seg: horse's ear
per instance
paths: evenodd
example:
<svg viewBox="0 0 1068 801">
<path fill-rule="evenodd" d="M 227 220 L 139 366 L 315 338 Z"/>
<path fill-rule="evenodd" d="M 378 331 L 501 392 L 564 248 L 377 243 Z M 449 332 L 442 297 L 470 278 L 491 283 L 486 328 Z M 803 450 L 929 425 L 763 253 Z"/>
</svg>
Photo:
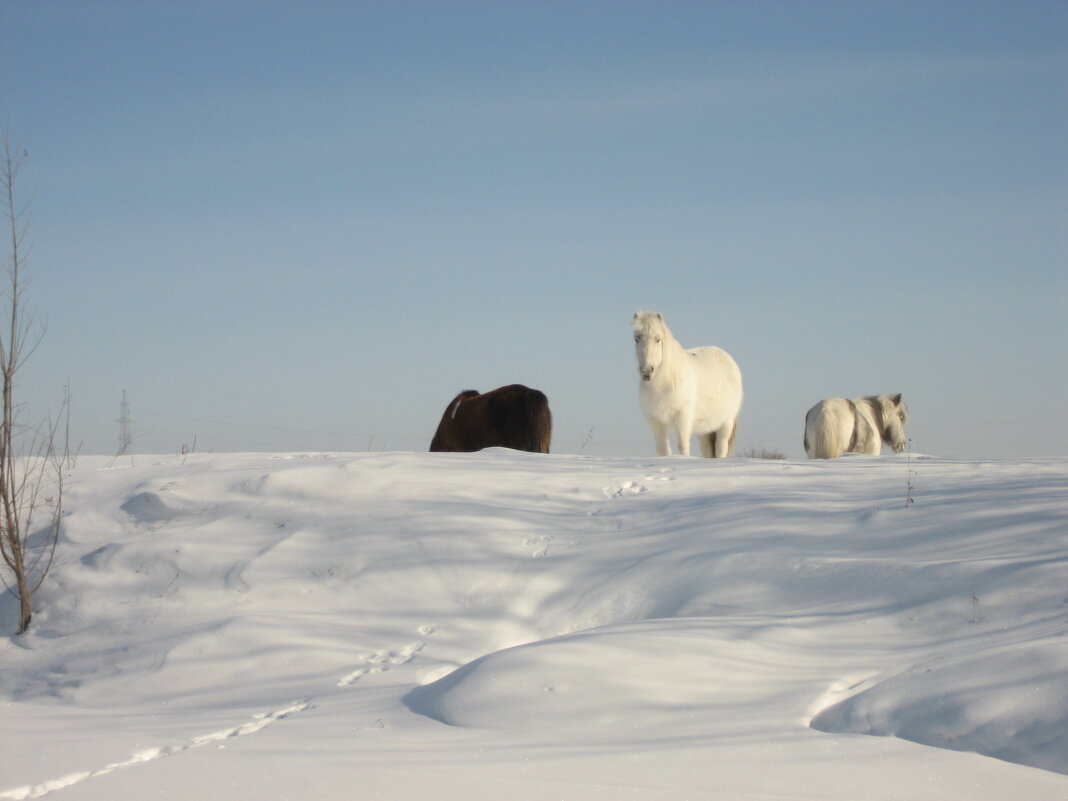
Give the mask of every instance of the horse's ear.
<svg viewBox="0 0 1068 801">
<path fill-rule="evenodd" d="M 663 321 L 663 317 L 662 313 L 658 312 L 656 312 L 656 316 L 657 320 L 662 322 Z"/>
<path fill-rule="evenodd" d="M 632 319 L 632 323 L 638 320 L 640 313 L 641 312 L 635 312 Z"/>
<path fill-rule="evenodd" d="M 894 404 L 899 406 L 902 402 L 902 393 L 898 393 L 897 395 L 892 398 Z"/>
</svg>

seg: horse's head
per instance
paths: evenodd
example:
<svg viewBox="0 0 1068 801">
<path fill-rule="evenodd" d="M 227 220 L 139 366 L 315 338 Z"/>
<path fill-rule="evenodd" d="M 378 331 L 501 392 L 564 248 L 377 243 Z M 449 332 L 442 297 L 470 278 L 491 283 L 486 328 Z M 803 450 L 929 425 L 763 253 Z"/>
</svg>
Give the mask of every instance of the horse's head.
<svg viewBox="0 0 1068 801">
<path fill-rule="evenodd" d="M 643 381 L 651 381 L 655 372 L 660 366 L 663 360 L 664 349 L 664 341 L 667 333 L 662 314 L 658 312 L 636 312 L 633 318 L 632 323 L 639 373 Z"/>
<path fill-rule="evenodd" d="M 888 443 L 895 453 L 901 453 L 907 447 L 907 440 L 904 429 L 908 421 L 908 408 L 903 400 L 902 393 L 880 396 L 879 401 L 883 427 L 883 440 Z"/>
</svg>

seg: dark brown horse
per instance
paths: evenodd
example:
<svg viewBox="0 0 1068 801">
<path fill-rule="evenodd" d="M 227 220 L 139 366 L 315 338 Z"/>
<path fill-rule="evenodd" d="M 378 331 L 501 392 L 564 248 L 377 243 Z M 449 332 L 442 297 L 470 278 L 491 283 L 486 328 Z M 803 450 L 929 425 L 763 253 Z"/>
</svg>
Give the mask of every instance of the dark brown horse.
<svg viewBox="0 0 1068 801">
<path fill-rule="evenodd" d="M 430 452 L 470 452 L 496 446 L 541 453 L 549 453 L 552 421 L 547 399 L 542 392 L 516 383 L 481 394 L 474 390 L 466 390 L 458 394 L 445 410 L 430 446 Z"/>
</svg>

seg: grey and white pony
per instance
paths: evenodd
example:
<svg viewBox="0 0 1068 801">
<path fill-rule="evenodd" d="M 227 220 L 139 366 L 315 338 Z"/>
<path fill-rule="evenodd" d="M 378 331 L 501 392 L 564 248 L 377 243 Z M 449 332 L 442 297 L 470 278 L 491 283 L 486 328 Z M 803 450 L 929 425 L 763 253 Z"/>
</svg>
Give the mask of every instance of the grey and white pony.
<svg viewBox="0 0 1068 801">
<path fill-rule="evenodd" d="M 737 429 L 737 422 L 743 398 L 742 377 L 738 365 L 726 351 L 714 346 L 705 346 L 687 350 L 676 340 L 659 312 L 636 312 L 632 321 L 640 381 L 639 392 L 641 408 L 653 433 L 658 456 L 670 455 L 669 431 L 674 431 L 679 454 L 690 455 L 690 436 L 697 435 L 703 457 L 720 458 L 731 455 Z"/>
<path fill-rule="evenodd" d="M 908 420 L 908 407 L 900 393 L 861 397 L 851 400 L 840 398 L 830 398 L 820 401 L 807 412 L 804 437 L 804 447 L 809 458 L 837 458 L 847 451 L 869 455 L 879 455 L 883 441 L 890 445 L 895 453 L 903 451 L 907 443 L 904 428 Z"/>
</svg>

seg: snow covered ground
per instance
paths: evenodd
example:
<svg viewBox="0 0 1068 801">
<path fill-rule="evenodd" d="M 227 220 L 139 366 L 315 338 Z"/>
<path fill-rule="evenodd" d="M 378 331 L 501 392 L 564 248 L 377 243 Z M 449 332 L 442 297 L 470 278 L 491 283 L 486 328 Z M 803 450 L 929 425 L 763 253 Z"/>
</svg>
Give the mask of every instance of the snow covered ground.
<svg viewBox="0 0 1068 801">
<path fill-rule="evenodd" d="M 1068 799 L 1068 460 L 964 462 L 905 455 L 817 462 L 543 456 L 496 449 L 476 454 L 238 454 L 80 459 L 69 480 L 66 517 L 56 565 L 38 594 L 32 631 L 13 639 L 15 601 L 0 600 L 0 799 L 53 798 L 57 801 L 407 799 L 953 799 Z"/>
</svg>

